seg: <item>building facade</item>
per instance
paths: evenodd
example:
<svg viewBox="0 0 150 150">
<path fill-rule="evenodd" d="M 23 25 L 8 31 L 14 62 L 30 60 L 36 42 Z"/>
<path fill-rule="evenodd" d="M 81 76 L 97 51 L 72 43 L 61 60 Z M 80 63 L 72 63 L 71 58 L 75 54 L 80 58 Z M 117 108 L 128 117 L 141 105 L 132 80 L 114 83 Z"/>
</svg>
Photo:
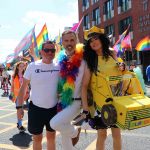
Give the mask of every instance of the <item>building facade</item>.
<svg viewBox="0 0 150 150">
<path fill-rule="evenodd" d="M 142 64 L 143 66 L 143 74 L 145 70 L 145 69 L 148 64 L 150 64 L 150 59 L 148 61 L 148 55 L 150 57 L 150 52 L 145 52 L 147 53 L 141 52 L 137 52 L 134 50 L 138 42 L 143 38 L 148 35 L 150 35 L 150 0 L 78 0 L 79 19 L 83 18 L 82 24 L 80 25 L 79 30 L 79 39 L 82 43 L 84 40 L 83 35 L 83 31 L 88 29 L 95 25 L 101 28 L 105 28 L 105 33 L 112 36 L 112 46 L 118 40 L 119 36 L 120 35 L 126 30 L 129 24 L 131 25 L 130 27 L 130 31 L 132 46 L 133 48 L 132 53 L 126 54 L 127 58 L 125 59 L 135 59 L 137 62 L 137 64 Z"/>
</svg>

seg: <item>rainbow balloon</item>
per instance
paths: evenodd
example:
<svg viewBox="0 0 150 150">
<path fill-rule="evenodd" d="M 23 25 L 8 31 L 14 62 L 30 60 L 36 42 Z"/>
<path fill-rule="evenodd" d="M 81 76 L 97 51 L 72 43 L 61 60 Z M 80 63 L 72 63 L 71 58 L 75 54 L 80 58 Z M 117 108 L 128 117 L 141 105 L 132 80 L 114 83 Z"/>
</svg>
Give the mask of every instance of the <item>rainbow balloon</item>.
<svg viewBox="0 0 150 150">
<path fill-rule="evenodd" d="M 141 40 L 137 45 L 135 49 L 138 51 L 141 51 L 150 50 L 150 36 L 147 36 Z"/>
</svg>

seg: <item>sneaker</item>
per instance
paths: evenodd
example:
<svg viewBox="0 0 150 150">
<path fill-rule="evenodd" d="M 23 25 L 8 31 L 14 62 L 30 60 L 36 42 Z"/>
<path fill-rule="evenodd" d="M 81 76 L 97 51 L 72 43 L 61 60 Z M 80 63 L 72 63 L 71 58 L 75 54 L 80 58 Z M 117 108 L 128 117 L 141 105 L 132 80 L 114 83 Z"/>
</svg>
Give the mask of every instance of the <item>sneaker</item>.
<svg viewBox="0 0 150 150">
<path fill-rule="evenodd" d="M 20 132 L 22 132 L 26 131 L 25 127 L 23 126 L 19 126 L 19 124 L 17 122 L 17 127 Z"/>
<path fill-rule="evenodd" d="M 74 138 L 72 138 L 72 145 L 75 146 L 79 140 L 80 133 L 81 131 L 81 127 L 78 128 L 78 133 L 76 137 Z"/>
</svg>

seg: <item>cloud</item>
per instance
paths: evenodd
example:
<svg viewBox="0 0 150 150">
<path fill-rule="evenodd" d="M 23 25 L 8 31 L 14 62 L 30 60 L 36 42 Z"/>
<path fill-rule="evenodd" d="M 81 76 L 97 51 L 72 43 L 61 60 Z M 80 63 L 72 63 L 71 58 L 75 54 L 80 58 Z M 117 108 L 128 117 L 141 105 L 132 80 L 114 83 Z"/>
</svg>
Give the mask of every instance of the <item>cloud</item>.
<svg viewBox="0 0 150 150">
<path fill-rule="evenodd" d="M 12 53 L 13 53 L 13 51 L 18 43 L 19 43 L 19 41 L 14 39 L 0 39 L 0 62 L 4 62 L 7 56 L 8 55 Z"/>
<path fill-rule="evenodd" d="M 6 25 L 2 24 L 0 24 L 0 28 L 3 30 L 6 30 L 11 29 L 11 26 L 9 25 L 4 24 Z"/>
<path fill-rule="evenodd" d="M 58 13 L 56 9 L 54 9 L 55 11 L 54 13 L 50 8 L 50 11 L 43 11 L 33 10 L 26 12 L 22 19 L 23 22 L 25 26 L 29 27 L 29 29 L 35 25 L 36 24 L 35 32 L 37 36 L 45 22 L 47 25 L 49 34 L 52 39 L 59 34 L 59 29 L 62 34 L 64 27 L 72 26 L 73 24 L 78 22 L 78 1 L 76 0 L 72 0 L 68 2 L 65 2 L 68 0 L 60 0 L 59 3 L 64 5 L 63 6 L 59 5 L 58 4 L 58 8 L 59 12 Z M 22 39 L 6 39 L 2 38 L 1 40 L 0 38 L 0 62 L 5 61 L 6 56 L 12 53 L 15 48 L 20 41 Z M 0 24 L 0 29 L 2 29 L 8 31 L 8 29 L 14 28 L 12 26 L 3 24 Z M 55 3 L 56 5 L 56 0 L 48 0 L 52 3 Z M 65 4 L 65 8 L 64 6 Z M 23 35 L 22 36 L 23 38 Z"/>
<path fill-rule="evenodd" d="M 63 13 L 61 14 L 60 12 L 59 14 L 51 12 L 37 11 L 29 11 L 26 13 L 24 19 L 23 17 L 23 22 L 28 25 L 31 26 L 33 26 L 35 23 L 36 25 L 35 31 L 37 35 L 38 34 L 45 22 L 47 24 L 49 35 L 50 33 L 51 38 L 54 38 L 57 34 L 58 36 L 59 30 L 62 32 L 63 32 L 65 26 L 66 27 L 74 25 L 72 24 L 78 22 L 78 14 L 77 1 L 73 2 L 75 3 L 71 2 L 67 3 L 67 5 L 66 9 L 68 9 L 68 13 L 64 15 Z"/>
</svg>

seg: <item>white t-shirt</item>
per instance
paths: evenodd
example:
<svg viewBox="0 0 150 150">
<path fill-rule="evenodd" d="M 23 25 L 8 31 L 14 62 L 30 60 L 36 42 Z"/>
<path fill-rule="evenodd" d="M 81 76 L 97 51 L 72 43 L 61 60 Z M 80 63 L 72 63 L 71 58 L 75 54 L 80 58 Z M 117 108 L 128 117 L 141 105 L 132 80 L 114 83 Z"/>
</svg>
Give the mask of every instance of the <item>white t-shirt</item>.
<svg viewBox="0 0 150 150">
<path fill-rule="evenodd" d="M 75 85 L 74 93 L 73 94 L 73 98 L 81 98 L 81 90 L 82 80 L 84 73 L 85 66 L 85 62 L 86 61 L 82 60 L 81 65 L 80 65 L 78 74 L 76 78 Z"/>
<path fill-rule="evenodd" d="M 25 72 L 24 77 L 25 79 L 30 80 L 31 88 L 31 95 L 30 97 L 34 105 L 35 105 L 42 108 L 50 108 L 54 107 L 57 103 L 57 89 L 59 74 L 59 69 L 60 71 L 59 65 L 57 65 L 56 63 L 46 64 L 45 64 L 40 60 L 29 64 Z"/>
</svg>

